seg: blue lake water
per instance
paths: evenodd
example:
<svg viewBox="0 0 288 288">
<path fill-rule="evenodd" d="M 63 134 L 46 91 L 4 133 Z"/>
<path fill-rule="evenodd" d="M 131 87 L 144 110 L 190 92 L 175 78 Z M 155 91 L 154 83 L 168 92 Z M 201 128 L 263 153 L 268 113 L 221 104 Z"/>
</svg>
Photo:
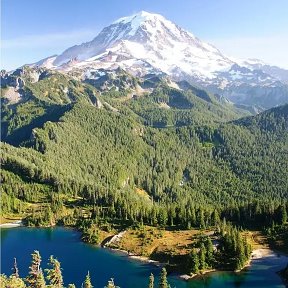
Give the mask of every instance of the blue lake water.
<svg viewBox="0 0 288 288">
<path fill-rule="evenodd" d="M 92 281 L 95 288 L 104 287 L 110 278 L 114 278 L 116 284 L 122 288 L 148 287 L 148 278 L 151 272 L 156 276 L 155 282 L 157 287 L 157 277 L 161 270 L 156 266 L 138 261 L 133 260 L 121 253 L 116 253 L 112 251 L 83 243 L 80 239 L 80 233 L 74 230 L 60 227 L 50 228 L 34 228 L 21 227 L 9 229 L 1 229 L 1 273 L 12 274 L 13 258 L 16 256 L 21 277 L 27 276 L 31 258 L 30 255 L 34 250 L 39 250 L 42 257 L 42 268 L 46 268 L 46 264 L 50 255 L 53 255 L 60 261 L 63 268 L 63 275 L 65 284 L 74 283 L 80 288 L 83 281 L 89 269 Z M 168 276 L 171 287 L 183 288 L 230 287 L 259 287 L 263 288 L 268 287 L 279 288 L 285 287 L 280 278 L 276 273 L 286 265 L 288 261 L 287 257 L 276 255 L 252 261 L 252 265 L 247 270 L 240 273 L 218 272 L 212 273 L 202 278 L 189 281 L 180 280 L 175 276 Z"/>
</svg>

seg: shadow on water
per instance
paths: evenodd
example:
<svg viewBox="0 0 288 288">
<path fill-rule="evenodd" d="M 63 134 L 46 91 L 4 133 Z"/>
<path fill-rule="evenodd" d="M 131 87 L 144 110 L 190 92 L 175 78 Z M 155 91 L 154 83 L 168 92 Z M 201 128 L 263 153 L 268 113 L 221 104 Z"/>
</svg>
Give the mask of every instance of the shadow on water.
<svg viewBox="0 0 288 288">
<path fill-rule="evenodd" d="M 5 229 L 1 228 L 1 241 L 4 241 L 5 239 L 8 235 L 8 229 L 4 228 Z"/>
<path fill-rule="evenodd" d="M 45 236 L 45 237 L 49 242 L 53 240 L 53 228 L 48 228 L 44 230 Z"/>
<path fill-rule="evenodd" d="M 246 276 L 244 273 L 240 273 L 234 280 L 234 287 L 238 288 L 243 286 L 241 285 L 245 282 Z"/>
</svg>

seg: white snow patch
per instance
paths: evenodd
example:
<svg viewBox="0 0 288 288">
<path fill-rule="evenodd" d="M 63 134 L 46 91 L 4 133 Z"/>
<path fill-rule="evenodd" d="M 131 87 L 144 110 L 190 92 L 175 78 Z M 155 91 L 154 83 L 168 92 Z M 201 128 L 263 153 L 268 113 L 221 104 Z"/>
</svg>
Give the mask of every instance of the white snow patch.
<svg viewBox="0 0 288 288">
<path fill-rule="evenodd" d="M 154 69 L 171 75 L 176 71 L 183 72 L 194 77 L 198 77 L 203 80 L 213 79 L 217 77 L 215 71 L 228 71 L 235 62 L 227 57 L 222 55 L 218 49 L 213 46 L 198 39 L 191 33 L 186 31 L 160 15 L 142 11 L 131 16 L 121 18 L 116 21 L 105 29 L 108 29 L 107 34 L 99 43 L 94 42 L 97 37 L 92 41 L 75 47 L 75 51 L 77 57 L 78 63 L 73 63 L 73 67 L 81 69 L 87 67 L 110 69 L 120 66 L 130 70 L 128 71 L 142 74 L 145 70 L 145 66 L 141 68 L 137 61 L 142 60 L 142 66 L 145 62 L 151 65 L 148 69 L 154 68 Z M 139 28 L 142 33 L 134 37 Z M 93 55 L 93 51 L 101 51 L 98 55 Z M 65 66 L 66 71 L 73 69 Z M 128 60 L 132 59 L 130 68 Z M 139 40 L 140 35 L 144 37 Z M 108 54 L 112 51 L 112 55 Z"/>
</svg>

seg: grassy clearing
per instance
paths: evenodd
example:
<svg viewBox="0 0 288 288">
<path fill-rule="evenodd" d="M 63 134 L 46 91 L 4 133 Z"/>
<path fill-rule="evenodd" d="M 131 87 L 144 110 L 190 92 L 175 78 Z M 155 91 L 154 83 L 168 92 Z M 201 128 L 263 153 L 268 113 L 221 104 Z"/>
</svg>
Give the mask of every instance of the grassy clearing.
<svg viewBox="0 0 288 288">
<path fill-rule="evenodd" d="M 253 250 L 257 249 L 268 248 L 269 248 L 269 245 L 267 237 L 260 231 L 246 231 L 242 233 L 247 239 L 249 244 L 251 245 Z"/>
<path fill-rule="evenodd" d="M 144 226 L 137 230 L 129 228 L 118 243 L 114 244 L 114 248 L 116 248 L 127 251 L 132 254 L 149 257 L 153 254 L 157 253 L 163 253 L 171 255 L 184 255 L 188 254 L 191 250 L 191 244 L 193 243 L 195 236 L 199 234 L 200 230 L 166 230 L 153 227 L 149 226 Z"/>
</svg>

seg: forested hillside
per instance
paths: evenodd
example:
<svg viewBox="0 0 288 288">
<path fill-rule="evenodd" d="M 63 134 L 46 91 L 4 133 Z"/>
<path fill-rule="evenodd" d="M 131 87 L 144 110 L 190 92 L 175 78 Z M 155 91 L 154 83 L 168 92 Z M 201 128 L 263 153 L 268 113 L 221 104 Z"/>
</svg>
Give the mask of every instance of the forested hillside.
<svg viewBox="0 0 288 288">
<path fill-rule="evenodd" d="M 28 77 L 31 68 L 25 68 L 23 77 L 25 84 L 17 90 L 22 98 L 17 102 L 11 102 L 5 93 L 10 85 L 3 86 L 2 109 L 2 170 L 1 174 L 3 198 L 2 214 L 26 210 L 28 216 L 32 209 L 27 203 L 55 202 L 56 195 L 63 195 L 57 201 L 64 202 L 70 197 L 81 197 L 80 205 L 87 205 L 99 216 L 111 219 L 120 219 L 143 222 L 155 225 L 180 225 L 184 227 L 202 227 L 214 224 L 216 215 L 244 226 L 258 224 L 264 226 L 281 221 L 280 209 L 287 210 L 288 172 L 287 166 L 288 144 L 287 131 L 288 105 L 274 108 L 256 116 L 243 117 L 246 113 L 229 104 L 221 104 L 215 96 L 184 83 L 173 83 L 165 77 L 135 78 L 120 70 L 112 77 L 107 77 L 102 81 L 87 83 L 54 72 L 40 71 L 39 81 L 31 82 Z M 65 221 L 58 215 L 55 221 Z"/>
</svg>

